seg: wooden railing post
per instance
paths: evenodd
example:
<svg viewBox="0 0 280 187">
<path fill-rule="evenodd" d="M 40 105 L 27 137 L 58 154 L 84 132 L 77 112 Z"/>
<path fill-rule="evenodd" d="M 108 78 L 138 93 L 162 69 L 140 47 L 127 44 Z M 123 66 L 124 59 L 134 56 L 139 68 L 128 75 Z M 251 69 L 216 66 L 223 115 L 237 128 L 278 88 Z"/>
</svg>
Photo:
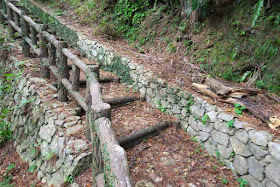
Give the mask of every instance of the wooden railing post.
<svg viewBox="0 0 280 187">
<path fill-rule="evenodd" d="M 1 12 L 0 13 L 0 24 L 4 24 L 5 23 L 5 19 Z M 0 0 L 0 12 L 1 10 L 4 14 L 4 7 L 3 9 L 4 1 L 5 0 Z"/>
<path fill-rule="evenodd" d="M 74 63 L 72 66 L 72 90 L 75 91 L 79 91 L 80 83 L 80 70 Z"/>
<path fill-rule="evenodd" d="M 67 57 L 62 53 L 62 49 L 65 48 L 67 48 L 67 44 L 68 43 L 60 41 L 62 42 L 59 42 L 57 51 L 58 59 L 57 63 L 58 69 L 58 100 L 62 102 L 66 102 L 68 101 L 67 94 L 67 90 L 60 81 L 64 78 L 69 78 L 69 72 L 67 64 Z"/>
<path fill-rule="evenodd" d="M 31 36 L 32 44 L 37 46 L 38 40 L 38 33 L 35 28 L 31 27 L 30 28 Z"/>
<path fill-rule="evenodd" d="M 13 21 L 13 10 L 7 5 L 9 4 L 6 4 L 7 12 L 7 17 L 8 21 Z M 14 36 L 16 31 L 15 30 L 12 25 L 8 22 L 8 28 L 11 35 Z"/>
<path fill-rule="evenodd" d="M 50 66 L 54 65 L 55 67 L 56 63 L 56 48 L 51 42 L 49 45 L 49 64 Z"/>
<path fill-rule="evenodd" d="M 29 57 L 30 55 L 30 48 L 29 44 L 25 41 L 25 37 L 29 37 L 30 32 L 28 23 L 23 19 L 23 16 L 26 15 L 25 11 L 22 11 L 22 16 L 21 14 L 22 18 L 21 16 L 22 27 L 21 32 L 22 30 L 22 42 L 23 54 L 25 57 Z"/>
<path fill-rule="evenodd" d="M 20 23 L 20 19 L 19 15 L 15 12 L 14 13 L 14 19 L 16 26 L 21 27 Z"/>
<path fill-rule="evenodd" d="M 40 58 L 48 58 L 48 42 L 46 38 L 46 37 L 43 36 L 43 32 L 47 30 L 47 26 L 45 25 L 41 25 L 41 29 L 39 35 L 40 43 L 39 41 L 40 53 Z M 50 65 L 44 60 L 41 60 L 41 67 L 42 77 L 44 78 L 48 78 L 49 80 L 50 76 L 50 70 L 48 66 Z M 38 36 L 34 36 L 34 38 L 36 37 Z M 35 43 L 35 38 L 34 41 Z M 35 32 L 34 34 L 36 34 Z M 66 62 L 67 64 L 67 61 Z"/>
</svg>

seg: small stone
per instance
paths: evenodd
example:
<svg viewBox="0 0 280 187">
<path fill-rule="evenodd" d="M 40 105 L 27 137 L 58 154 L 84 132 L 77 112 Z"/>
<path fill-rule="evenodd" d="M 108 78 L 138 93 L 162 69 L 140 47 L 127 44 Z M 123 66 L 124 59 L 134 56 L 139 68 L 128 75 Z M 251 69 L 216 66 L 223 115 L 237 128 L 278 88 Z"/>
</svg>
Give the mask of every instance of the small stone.
<svg viewBox="0 0 280 187">
<path fill-rule="evenodd" d="M 181 129 L 183 129 L 183 130 L 187 129 L 189 125 L 187 121 L 183 120 L 181 120 L 180 123 Z"/>
<path fill-rule="evenodd" d="M 172 112 L 174 115 L 182 113 L 181 112 L 180 107 L 178 105 L 174 105 L 172 108 Z"/>
<path fill-rule="evenodd" d="M 268 151 L 264 150 L 260 147 L 252 143 L 251 143 L 249 147 L 250 150 L 253 154 L 256 159 L 260 161 L 261 160 L 268 154 Z"/>
<path fill-rule="evenodd" d="M 224 113 L 220 113 L 218 116 L 218 118 L 228 122 L 229 121 L 233 120 L 234 117 L 231 115 Z"/>
<path fill-rule="evenodd" d="M 213 124 L 212 123 L 208 123 L 204 124 L 206 125 L 202 124 L 202 122 L 198 122 L 198 126 L 200 130 L 206 132 L 210 133 L 213 129 Z"/>
<path fill-rule="evenodd" d="M 210 111 L 212 112 L 209 112 L 205 115 L 208 115 L 210 119 L 210 122 L 216 122 L 217 120 L 217 115 L 218 113 L 214 111 Z"/>
<path fill-rule="evenodd" d="M 64 122 L 63 120 L 56 120 L 55 123 L 56 124 L 54 125 L 61 126 L 65 123 Z"/>
<path fill-rule="evenodd" d="M 214 123 L 214 128 L 219 131 L 227 134 L 233 135 L 234 129 L 227 127 L 229 126 L 225 123 L 223 123 L 218 121 Z"/>
<path fill-rule="evenodd" d="M 154 186 L 151 182 L 143 180 L 139 181 L 135 184 L 135 187 L 154 187 Z"/>
<path fill-rule="evenodd" d="M 272 135 L 264 131 L 258 131 L 253 130 L 249 131 L 249 136 L 252 142 L 256 144 L 257 145 L 259 145 L 265 147 L 267 146 L 269 141 L 272 139 Z"/>
<path fill-rule="evenodd" d="M 77 121 L 72 121 L 64 123 L 63 127 L 64 126 L 66 128 L 70 127 L 77 124 Z"/>
<path fill-rule="evenodd" d="M 195 131 L 190 125 L 187 129 L 187 133 L 191 136 L 193 136 L 197 135 L 197 131 Z"/>
<path fill-rule="evenodd" d="M 274 162 L 270 164 L 266 167 L 265 171 L 266 177 L 279 186 L 280 186 L 280 163 L 278 162 Z"/>
<path fill-rule="evenodd" d="M 199 130 L 199 134 L 200 140 L 204 142 L 205 141 L 209 138 L 210 134 L 206 132 L 200 131 Z"/>
<path fill-rule="evenodd" d="M 247 181 L 248 181 L 249 185 L 252 187 L 262 187 L 262 184 L 258 181 L 252 176 L 251 175 L 247 175 L 245 176 L 241 176 L 241 178 Z"/>
<path fill-rule="evenodd" d="M 269 149 L 268 150 L 271 155 L 274 156 L 275 159 L 279 161 L 280 161 L 280 144 L 275 142 L 269 142 L 268 145 Z"/>
<path fill-rule="evenodd" d="M 245 144 L 247 144 L 249 140 L 249 136 L 248 133 L 244 130 L 239 130 L 235 132 L 234 136 L 238 139 Z"/>
<path fill-rule="evenodd" d="M 203 117 L 205 112 L 204 110 L 196 105 L 192 105 L 190 109 L 191 109 L 191 113 L 199 117 Z"/>
<path fill-rule="evenodd" d="M 205 102 L 204 101 L 203 106 L 207 112 L 212 112 L 216 110 L 216 106 L 215 105 L 211 105 Z"/>
<path fill-rule="evenodd" d="M 244 123 L 239 121 L 238 119 L 235 119 L 234 126 L 236 129 L 243 129 L 244 127 Z"/>
<path fill-rule="evenodd" d="M 214 156 L 215 155 L 216 155 L 217 148 L 213 142 L 212 142 L 211 138 L 205 142 L 204 145 L 204 146 L 208 153 Z"/>
<path fill-rule="evenodd" d="M 199 131 L 198 123 L 197 122 L 193 116 L 191 116 L 189 117 L 189 121 L 188 121 L 190 126 L 194 129 L 194 130 Z"/>
<path fill-rule="evenodd" d="M 236 172 L 241 175 L 244 175 L 248 173 L 248 164 L 245 158 L 241 156 L 237 155 L 236 154 L 234 158 L 233 165 L 234 167 Z"/>
<path fill-rule="evenodd" d="M 248 157 L 252 155 L 252 154 L 248 148 L 239 140 L 235 137 L 233 135 L 230 139 L 231 144 L 233 149 L 236 154 L 240 154 L 239 155 Z"/>
<path fill-rule="evenodd" d="M 229 142 L 229 137 L 228 135 L 215 130 L 213 130 L 212 133 L 212 137 L 214 141 L 227 147 Z"/>
<path fill-rule="evenodd" d="M 46 84 L 46 80 L 42 78 L 34 77 L 29 78 L 30 81 L 38 84 Z"/>
<path fill-rule="evenodd" d="M 49 143 L 51 142 L 52 138 L 52 137 L 55 133 L 56 129 L 54 125 L 55 124 L 47 124 L 49 125 L 44 125 L 40 128 L 39 135 L 41 139 L 45 140 Z"/>
<path fill-rule="evenodd" d="M 262 183 L 263 186 L 266 187 L 280 187 L 278 186 L 274 183 L 267 179 L 264 179 L 264 181 Z"/>
<path fill-rule="evenodd" d="M 254 177 L 259 181 L 261 181 L 263 179 L 264 175 L 263 176 L 264 172 L 264 168 L 261 163 L 257 161 L 254 157 L 251 157 L 248 159 L 249 173 L 250 174 Z"/>
<path fill-rule="evenodd" d="M 231 154 L 233 151 L 231 147 L 226 147 L 222 145 L 218 145 L 217 148 L 218 146 L 218 150 L 220 154 L 220 156 L 222 156 L 224 158 L 229 159 L 231 156 Z"/>
<path fill-rule="evenodd" d="M 80 131 L 84 129 L 85 127 L 82 125 L 79 125 L 71 127 L 66 130 L 66 135 L 69 136 L 75 134 Z"/>
<path fill-rule="evenodd" d="M 271 155 L 267 155 L 265 158 L 265 162 L 268 163 L 277 162 L 275 158 Z"/>
</svg>

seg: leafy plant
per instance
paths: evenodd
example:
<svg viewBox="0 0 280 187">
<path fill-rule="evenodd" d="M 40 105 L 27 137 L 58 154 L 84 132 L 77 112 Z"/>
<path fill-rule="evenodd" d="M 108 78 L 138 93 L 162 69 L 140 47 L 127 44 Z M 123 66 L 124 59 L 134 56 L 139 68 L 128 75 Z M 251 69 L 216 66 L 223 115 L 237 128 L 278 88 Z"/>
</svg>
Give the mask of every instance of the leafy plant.
<svg viewBox="0 0 280 187">
<path fill-rule="evenodd" d="M 233 128 L 235 120 L 233 119 L 225 123 L 227 124 L 229 128 Z"/>
<path fill-rule="evenodd" d="M 15 184 L 11 184 L 11 181 L 13 177 L 14 176 L 9 173 L 14 169 L 16 165 L 13 163 L 9 165 L 1 178 L 2 181 L 0 181 L 0 186 L 7 187 L 13 187 L 14 185 Z"/>
<path fill-rule="evenodd" d="M 215 152 L 217 157 L 221 156 L 220 155 L 220 153 L 217 149 Z"/>
<path fill-rule="evenodd" d="M 251 27 L 254 27 L 257 21 L 257 20 L 260 16 L 262 10 L 264 6 L 264 0 L 259 0 L 257 4 L 256 4 L 254 8 L 254 12 L 252 22 Z"/>
<path fill-rule="evenodd" d="M 241 106 L 240 104 L 236 103 L 234 105 L 235 109 L 235 113 L 240 116 L 243 114 L 243 110 L 247 109 L 246 108 L 245 106 Z"/>
<path fill-rule="evenodd" d="M 209 114 L 208 116 L 207 114 L 203 116 L 201 121 L 203 125 L 206 125 L 207 120 L 209 120 L 210 119 Z"/>
<path fill-rule="evenodd" d="M 228 180 L 226 178 L 222 178 L 222 184 L 228 184 Z"/>
<path fill-rule="evenodd" d="M 74 181 L 74 177 L 71 175 L 67 175 L 69 176 L 66 176 L 64 181 L 65 181 L 66 184 L 72 184 Z"/>
<path fill-rule="evenodd" d="M 244 179 L 240 178 L 237 180 L 239 182 L 239 186 L 242 187 L 246 187 L 248 183 L 249 182 Z"/>
<path fill-rule="evenodd" d="M 190 112 L 190 108 L 194 103 L 194 97 L 191 95 L 190 95 L 186 105 L 185 108 L 188 112 Z"/>
<path fill-rule="evenodd" d="M 32 164 L 34 165 L 31 165 L 27 171 L 27 172 L 32 173 L 37 169 L 37 165 L 36 164 Z"/>
<path fill-rule="evenodd" d="M 158 108 L 161 112 L 166 113 L 166 107 L 163 107 L 161 101 L 159 100 L 157 100 Z"/>
</svg>

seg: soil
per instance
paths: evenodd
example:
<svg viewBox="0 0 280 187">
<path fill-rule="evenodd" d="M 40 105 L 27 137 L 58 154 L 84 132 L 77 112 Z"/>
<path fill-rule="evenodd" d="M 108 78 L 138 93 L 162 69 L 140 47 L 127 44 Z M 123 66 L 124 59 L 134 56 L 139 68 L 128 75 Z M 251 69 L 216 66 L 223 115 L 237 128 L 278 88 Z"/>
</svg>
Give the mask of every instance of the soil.
<svg viewBox="0 0 280 187">
<path fill-rule="evenodd" d="M 9 184 L 13 184 L 18 187 L 24 187 L 28 186 L 39 187 L 46 187 L 47 185 L 48 184 L 44 184 L 37 180 L 36 173 L 36 169 L 35 172 L 28 172 L 29 167 L 28 163 L 24 163 L 20 158 L 14 146 L 12 141 L 10 141 L 6 143 L 4 147 L 0 148 L 0 183 L 3 182 L 6 177 L 4 176 L 10 176 L 12 177 L 10 182 L 9 183 Z M 12 165 L 13 163 L 15 167 L 7 173 L 7 168 Z"/>
<path fill-rule="evenodd" d="M 203 148 L 196 142 L 186 135 L 186 131 L 178 130 L 174 127 L 164 130 L 160 135 L 147 140 L 136 146 L 128 150 L 127 149 L 128 158 L 131 168 L 132 179 L 136 182 L 143 181 L 150 182 L 159 186 L 191 186 L 190 183 L 200 186 L 219 186 L 223 185 L 232 186 L 240 186 L 236 180 L 232 175 L 231 171 L 218 162 L 216 158 L 209 156 Z"/>
<path fill-rule="evenodd" d="M 149 69 L 157 76 L 165 80 L 172 85 L 180 87 L 181 89 L 198 96 L 212 104 L 216 105 L 223 109 L 232 115 L 236 115 L 240 120 L 248 122 L 247 126 L 251 126 L 259 130 L 265 130 L 277 136 L 280 134 L 280 130 L 274 130 L 269 128 L 267 124 L 263 122 L 258 118 L 246 112 L 243 116 L 239 117 L 234 113 L 234 109 L 232 105 L 220 102 L 210 97 L 201 94 L 192 88 L 192 83 L 201 80 L 202 73 L 200 72 L 200 68 L 195 65 L 190 63 L 193 57 L 183 55 L 179 45 L 177 52 L 171 54 L 156 48 L 152 46 L 147 46 L 148 50 L 144 54 L 138 53 L 139 49 L 131 46 L 127 41 L 119 39 L 111 40 L 108 36 L 100 34 L 90 25 L 85 24 L 80 21 L 81 19 L 75 14 L 74 10 L 68 9 L 64 9 L 64 14 L 56 17 L 70 28 L 85 35 L 90 39 L 98 42 L 99 43 L 123 56 L 125 56 Z M 260 94 L 253 98 L 249 98 L 249 100 L 254 101 L 260 104 L 267 110 L 272 112 L 279 117 L 280 115 L 280 103 L 275 102 L 262 94 Z M 37 5 L 49 12 L 55 11 L 55 8 L 50 8 L 40 4 Z M 192 36 L 193 42 L 199 42 L 201 38 L 199 34 Z M 199 48 L 205 48 L 210 47 L 208 43 L 207 46 L 202 46 Z M 209 34 L 206 29 L 204 34 L 205 35 Z M 166 45 L 161 47 L 165 49 Z M 241 86 L 243 84 L 236 84 Z"/>
</svg>

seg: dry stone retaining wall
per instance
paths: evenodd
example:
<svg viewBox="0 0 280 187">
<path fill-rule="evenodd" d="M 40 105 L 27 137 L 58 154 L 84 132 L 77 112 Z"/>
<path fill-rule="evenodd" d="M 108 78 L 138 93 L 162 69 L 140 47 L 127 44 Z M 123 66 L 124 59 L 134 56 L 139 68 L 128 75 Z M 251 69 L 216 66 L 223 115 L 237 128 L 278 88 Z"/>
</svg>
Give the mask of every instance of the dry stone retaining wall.
<svg viewBox="0 0 280 187">
<path fill-rule="evenodd" d="M 41 19 L 46 24 L 53 26 L 52 28 L 74 46 L 82 51 L 90 58 L 96 59 L 104 69 L 114 72 L 121 77 L 123 82 L 134 87 L 141 92 L 152 105 L 166 109 L 167 113 L 172 114 L 180 118 L 181 122 L 181 128 L 185 130 L 196 139 L 201 142 L 209 153 L 217 157 L 238 176 L 248 181 L 252 187 L 263 186 L 272 187 L 280 186 L 280 143 L 276 141 L 272 141 L 273 136 L 265 131 L 258 131 L 250 127 L 246 127 L 246 122 L 239 121 L 237 118 L 226 113 L 221 109 L 216 106 L 210 104 L 198 97 L 192 95 L 181 90 L 177 87 L 172 86 L 163 80 L 154 76 L 152 72 L 146 69 L 141 65 L 134 62 L 125 57 L 120 56 L 114 52 L 99 44 L 95 41 L 89 40 L 84 36 L 71 30 L 57 19 L 35 5 L 32 1 L 24 0 L 26 7 Z M 204 125 L 201 121 L 202 117 L 208 115 L 210 119 Z M 229 128 L 227 122 L 234 120 L 233 127 Z M 190 107 L 189 102 L 193 96 L 193 103 Z"/>
<path fill-rule="evenodd" d="M 63 186 L 65 178 L 70 176 L 74 177 L 89 167 L 92 162 L 91 143 L 80 136 L 75 137 L 75 134 L 85 131 L 85 125 L 82 121 L 79 116 L 76 116 L 76 110 L 56 100 L 57 95 L 54 91 L 56 88 L 45 80 L 40 78 L 29 76 L 21 76 L 18 81 L 14 86 L 14 90 L 11 94 L 7 95 L 5 99 L 0 102 L 0 108 L 9 106 L 9 108 L 14 107 L 14 111 L 11 117 L 11 127 L 13 134 L 14 143 L 21 158 L 31 166 L 37 164 L 37 177 L 43 182 L 47 182 L 48 185 Z M 10 70 L 15 71 L 14 67 L 9 67 Z M 1 63 L 0 68 L 4 68 Z"/>
</svg>

